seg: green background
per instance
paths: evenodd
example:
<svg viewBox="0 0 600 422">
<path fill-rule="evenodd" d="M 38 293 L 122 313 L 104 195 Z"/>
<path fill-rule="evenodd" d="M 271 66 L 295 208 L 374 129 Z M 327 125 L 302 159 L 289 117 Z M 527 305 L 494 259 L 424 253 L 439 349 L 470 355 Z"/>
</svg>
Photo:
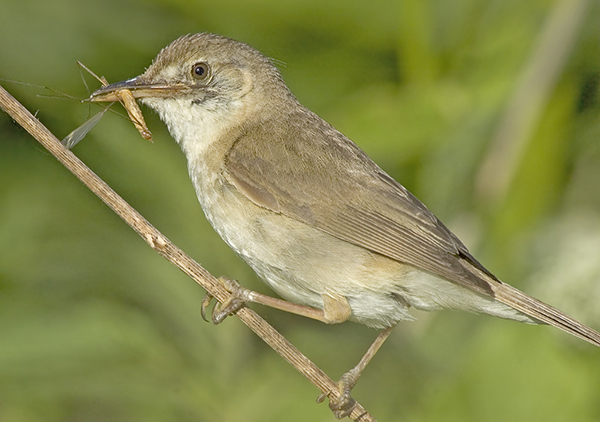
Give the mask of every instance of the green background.
<svg viewBox="0 0 600 422">
<path fill-rule="evenodd" d="M 0 0 L 0 77 L 43 86 L 84 99 L 88 94 L 75 61 L 79 60 L 113 83 L 140 74 L 160 49 L 182 34 L 209 31 L 245 41 L 275 60 L 299 100 L 346 134 L 418 197 L 459 235 L 481 261 L 502 279 L 562 309 L 594 327 L 600 329 L 600 8 L 597 2 L 532 0 L 280 1 L 198 1 L 84 0 L 22 1 Z M 233 317 L 218 327 L 202 322 L 199 311 L 203 290 L 147 247 L 144 242 L 38 144 L 4 114 L 0 115 L 0 421 L 332 421 L 327 404 L 315 405 L 317 390 Z M 600 350 L 549 327 L 537 327 L 450 311 L 433 314 L 417 313 L 418 322 L 400 324 L 365 373 L 353 394 L 379 421 L 600 421 Z M 206 223 L 188 178 L 184 157 L 154 113 L 144 109 L 155 143 L 144 142 L 129 121 L 110 112 L 73 151 L 159 229 L 214 274 L 232 277 L 261 292 L 271 293 L 224 244 Z M 261 307 L 252 306 L 334 379 L 355 364 L 377 333 L 351 322 L 332 327 Z M 56 94 L 49 90 L 2 81 L 3 85 L 59 137 L 63 137 L 98 110 L 76 101 L 36 96 Z M 559 52 L 571 33 L 575 41 Z M 574 10 L 589 3 L 578 19 Z M 92 90 L 99 84 L 84 74 Z M 515 144 L 513 156 L 501 158 Z"/>
</svg>

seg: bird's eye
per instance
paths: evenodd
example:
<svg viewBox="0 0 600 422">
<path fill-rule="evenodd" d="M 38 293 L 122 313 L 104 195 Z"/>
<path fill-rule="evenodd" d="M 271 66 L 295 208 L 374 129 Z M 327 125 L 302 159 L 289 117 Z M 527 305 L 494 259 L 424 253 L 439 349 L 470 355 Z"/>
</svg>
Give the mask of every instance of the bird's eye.
<svg viewBox="0 0 600 422">
<path fill-rule="evenodd" d="M 202 63 L 197 63 L 192 66 L 192 71 L 191 71 L 193 78 L 197 79 L 198 80 L 204 80 L 208 77 L 209 73 L 209 67 L 206 63 L 200 62 Z"/>
</svg>

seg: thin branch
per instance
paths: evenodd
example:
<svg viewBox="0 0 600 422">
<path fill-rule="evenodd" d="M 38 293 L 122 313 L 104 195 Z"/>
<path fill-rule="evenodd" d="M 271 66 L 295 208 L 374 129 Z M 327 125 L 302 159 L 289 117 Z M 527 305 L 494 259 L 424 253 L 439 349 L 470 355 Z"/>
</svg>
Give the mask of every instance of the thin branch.
<svg viewBox="0 0 600 422">
<path fill-rule="evenodd" d="M 224 302 L 230 293 L 218 282 L 216 278 L 163 235 L 70 151 L 40 122 L 0 85 L 0 107 L 37 140 L 69 170 L 131 227 L 158 253 L 164 257 L 186 274 L 220 302 Z M 286 360 L 308 379 L 322 392 L 329 395 L 335 400 L 339 395 L 336 383 L 261 317 L 249 308 L 244 307 L 236 313 L 237 317 Z M 353 420 L 367 422 L 376 420 L 358 403 L 349 417 Z"/>
</svg>

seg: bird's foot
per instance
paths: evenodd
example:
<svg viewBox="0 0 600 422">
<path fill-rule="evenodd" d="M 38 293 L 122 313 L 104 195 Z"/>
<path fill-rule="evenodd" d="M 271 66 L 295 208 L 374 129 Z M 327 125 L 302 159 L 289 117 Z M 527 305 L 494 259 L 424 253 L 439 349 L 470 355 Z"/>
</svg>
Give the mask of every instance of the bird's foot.
<svg viewBox="0 0 600 422">
<path fill-rule="evenodd" d="M 337 419 L 341 419 L 350 415 L 357 404 L 355 400 L 351 397 L 351 392 L 356 383 L 359 376 L 354 370 L 350 370 L 341 377 L 337 384 L 338 388 L 339 396 L 332 399 L 330 396 L 331 392 L 328 394 L 323 392 L 317 399 L 318 404 L 322 402 L 329 396 L 329 406 Z"/>
<path fill-rule="evenodd" d="M 222 304 L 217 302 L 214 306 L 212 311 L 211 318 L 212 322 L 216 325 L 221 323 L 230 315 L 235 313 L 244 306 L 244 304 L 248 299 L 248 295 L 251 291 L 243 287 L 235 280 L 224 277 L 219 277 L 218 280 L 225 289 L 230 292 L 229 297 Z M 213 298 L 213 296 L 208 293 L 202 300 L 201 307 L 201 314 L 203 319 L 208 322 L 206 315 L 206 311 L 210 304 Z"/>
</svg>

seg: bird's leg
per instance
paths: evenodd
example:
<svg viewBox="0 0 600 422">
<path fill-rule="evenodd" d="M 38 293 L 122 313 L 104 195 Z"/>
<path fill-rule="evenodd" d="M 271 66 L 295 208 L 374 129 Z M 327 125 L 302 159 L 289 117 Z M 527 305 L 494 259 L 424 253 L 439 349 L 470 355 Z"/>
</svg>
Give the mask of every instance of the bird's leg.
<svg viewBox="0 0 600 422">
<path fill-rule="evenodd" d="M 219 324 L 228 316 L 236 312 L 246 303 L 257 303 L 281 310 L 321 321 L 329 324 L 340 323 L 347 320 L 351 313 L 350 307 L 345 297 L 343 296 L 331 293 L 323 294 L 324 309 L 323 310 L 293 303 L 280 299 L 268 296 L 242 287 L 237 281 L 223 277 L 219 277 L 218 280 L 231 294 L 227 300 L 221 305 L 215 305 L 212 314 L 212 320 L 214 324 Z M 202 316 L 206 321 L 206 311 L 213 297 L 208 293 L 202 300 L 201 312 Z"/>
<path fill-rule="evenodd" d="M 345 322 L 351 316 L 351 308 L 345 296 L 329 292 L 322 295 L 323 301 L 323 310 L 296 304 L 280 299 L 264 295 L 242 287 L 237 281 L 223 277 L 218 277 L 219 282 L 231 293 L 228 299 L 222 304 L 215 304 L 211 318 L 214 324 L 219 324 L 228 316 L 238 311 L 247 302 L 259 303 L 277 309 L 318 320 L 329 324 Z M 349 415 L 357 404 L 351 396 L 351 392 L 364 369 L 388 337 L 394 327 L 392 326 L 380 332 L 365 354 L 356 366 L 342 376 L 337 384 L 339 393 L 338 397 L 330 400 L 329 406 L 336 417 L 340 419 Z M 206 311 L 213 297 L 209 293 L 203 298 L 201 310 L 202 316 L 206 321 Z M 321 402 L 332 393 L 323 394 L 317 398 L 317 402 Z"/>
<path fill-rule="evenodd" d="M 335 399 L 330 399 L 329 406 L 336 418 L 340 419 L 348 416 L 356 405 L 355 401 L 351 396 L 351 392 L 363 371 L 373 357 L 385 341 L 389 336 L 394 326 L 382 330 L 357 365 L 349 371 L 342 375 L 338 383 L 339 396 Z M 323 393 L 316 399 L 319 404 L 330 394 Z"/>
</svg>

